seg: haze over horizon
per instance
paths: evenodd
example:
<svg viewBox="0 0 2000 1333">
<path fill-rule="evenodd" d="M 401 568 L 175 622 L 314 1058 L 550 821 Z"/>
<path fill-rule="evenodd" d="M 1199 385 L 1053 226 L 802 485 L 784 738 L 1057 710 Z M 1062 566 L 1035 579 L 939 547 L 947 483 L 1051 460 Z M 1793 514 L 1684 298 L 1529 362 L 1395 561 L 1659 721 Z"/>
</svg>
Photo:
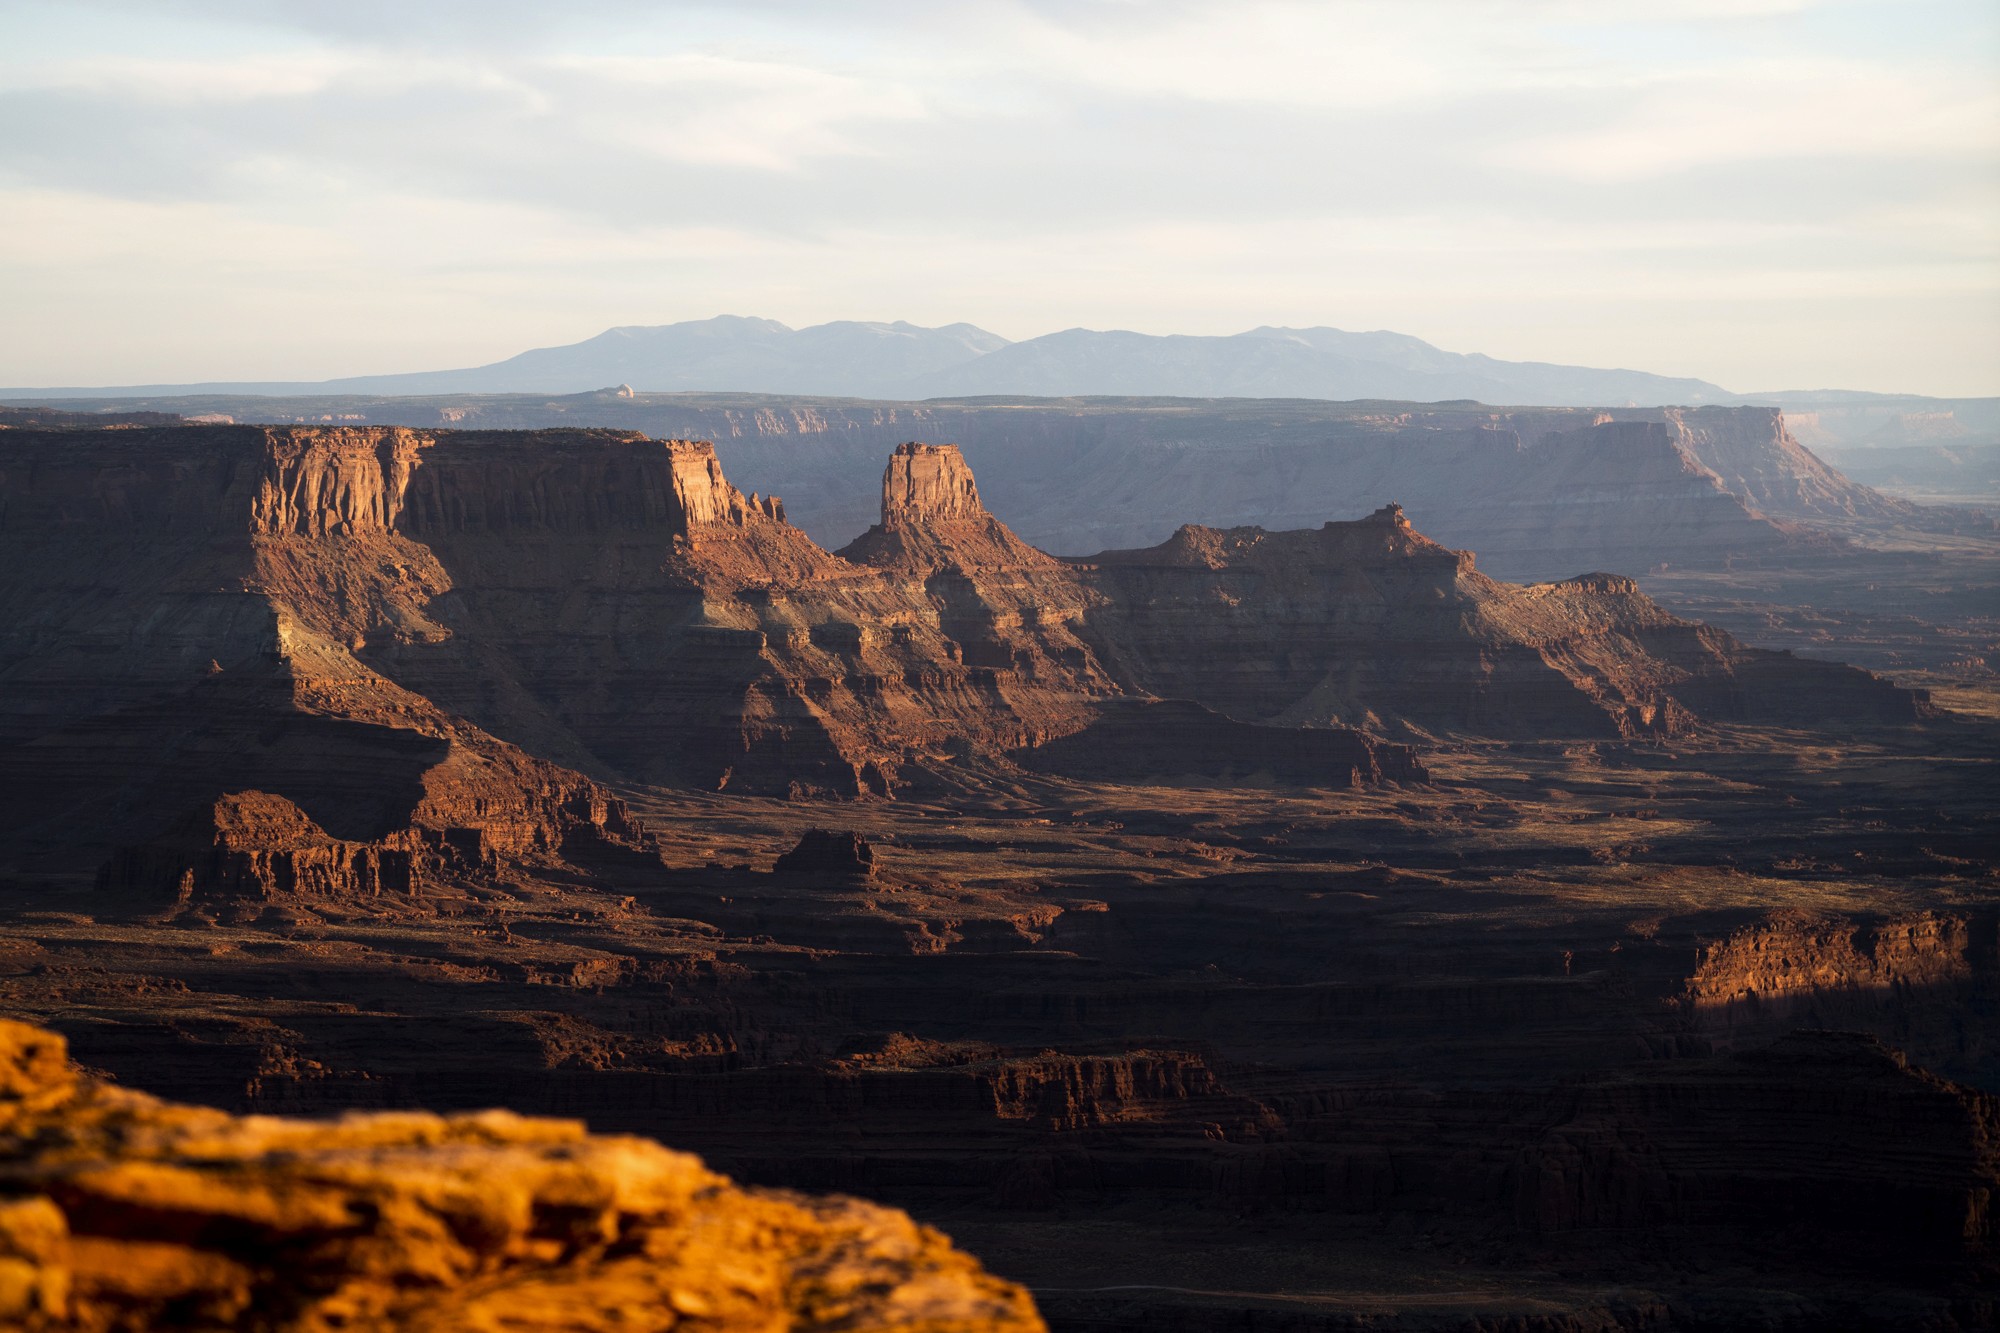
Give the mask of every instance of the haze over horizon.
<svg viewBox="0 0 2000 1333">
<path fill-rule="evenodd" d="M 840 319 L 971 323 L 1017 341 L 1069 327 L 1220 336 L 1265 325 L 1395 330 L 1456 352 L 1699 378 L 1739 392 L 1828 388 L 1961 395 L 2000 393 L 2000 10 L 1976 0 L 1676 0 L 1672 3 L 1197 4 L 986 5 L 947 12 L 884 0 L 829 15 L 797 4 L 432 5 L 8 0 L 0 19 L 12 58 L 0 78 L 0 279 L 11 317 L 0 332 L 0 384 L 57 386 L 331 378 L 480 365 L 622 327 L 752 313 L 799 327 Z"/>
<path fill-rule="evenodd" d="M 646 393 L 749 393 L 887 400 L 931 400 L 1000 395 L 1030 398 L 1105 397 L 1263 398 L 1317 400 L 1474 401 L 1576 406 L 1666 406 L 1740 401 L 1745 396 L 1697 379 L 1658 376 L 1642 370 L 1515 362 L 1442 350 L 1396 331 L 1258 328 L 1218 337 L 1069 329 L 1015 342 L 965 322 L 930 329 L 904 322 L 835 321 L 799 329 L 759 317 L 723 316 L 662 326 L 623 326 L 568 345 L 530 349 L 489 365 L 310 381 L 214 381 L 165 385 L 0 387 L 0 394 L 20 399 L 247 396 L 281 398 L 288 395 L 578 394 L 620 386 Z"/>
</svg>

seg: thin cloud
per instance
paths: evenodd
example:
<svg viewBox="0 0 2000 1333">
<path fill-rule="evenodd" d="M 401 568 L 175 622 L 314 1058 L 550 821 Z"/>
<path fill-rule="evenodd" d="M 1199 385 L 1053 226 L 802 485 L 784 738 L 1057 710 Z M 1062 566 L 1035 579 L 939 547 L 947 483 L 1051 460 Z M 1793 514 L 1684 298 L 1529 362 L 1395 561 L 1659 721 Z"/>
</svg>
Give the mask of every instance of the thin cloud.
<svg viewBox="0 0 2000 1333">
<path fill-rule="evenodd" d="M 1532 138 L 1505 146 L 1496 156 L 1503 164 L 1596 180 L 1631 179 L 1717 163 L 1812 157 L 1849 158 L 1887 156 L 1957 158 L 1973 169 L 2000 156 L 2000 93 L 1991 82 L 1956 78 L 1953 71 L 1902 72 L 1854 63 L 1763 60 L 1656 81 L 1606 123 L 1583 131 Z"/>
<path fill-rule="evenodd" d="M 623 145 L 662 159 L 794 171 L 811 159 L 882 154 L 886 150 L 865 133 L 873 124 L 921 120 L 932 114 L 916 90 L 798 65 L 696 53 L 664 56 L 568 56 L 538 71 L 544 88 L 570 113 L 577 131 L 601 142 Z"/>
<path fill-rule="evenodd" d="M 1015 337 L 1073 324 L 1224 333 L 1267 322 L 1391 327 L 1501 357 L 1618 360 L 1740 385 L 1861 379 L 1943 389 L 1993 382 L 2000 255 L 1999 13 L 1963 0 L 1582 0 L 1204 3 L 726 4 L 183 0 L 106 4 L 1 2 L 0 275 L 16 318 L 0 326 L 0 382 L 110 382 L 218 375 L 294 378 L 461 364 L 618 325 L 744 312 L 800 323 L 854 316 L 978 322 Z M 278 295 L 315 317 L 260 338 Z M 172 346 L 120 310 L 175 310 Z M 1701 313 L 1733 291 L 1726 320 Z"/>
</svg>

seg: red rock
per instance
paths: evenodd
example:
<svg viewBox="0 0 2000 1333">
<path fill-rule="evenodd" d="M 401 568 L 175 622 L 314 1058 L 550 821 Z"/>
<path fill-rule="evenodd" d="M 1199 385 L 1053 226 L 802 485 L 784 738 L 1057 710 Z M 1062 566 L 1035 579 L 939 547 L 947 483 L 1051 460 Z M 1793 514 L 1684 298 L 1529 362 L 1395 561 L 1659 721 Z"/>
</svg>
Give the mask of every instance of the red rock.
<svg viewBox="0 0 2000 1333">
<path fill-rule="evenodd" d="M 447 1116 L 400 1112 L 315 1122 L 249 1118 L 169 1103 L 81 1078 L 66 1064 L 60 1037 L 19 1023 L 0 1022 L 0 1160 L 10 1196 L 0 1207 L 0 1322 L 26 1333 L 96 1333 L 114 1329 L 287 1330 L 296 1333 L 341 1328 L 709 1329 L 719 1333 L 858 1328 L 956 1333 L 1043 1328 L 1026 1291 L 989 1275 L 941 1235 L 896 1211 L 859 1202 L 741 1189 L 694 1158 L 640 1138 L 591 1136 L 575 1121 L 525 1119 L 502 1111 Z"/>
<path fill-rule="evenodd" d="M 1193 702 L 1121 700 L 1106 704 L 1098 720 L 1081 732 L 1014 754 L 1023 767 L 1083 780 L 1127 782 L 1248 784 L 1260 781 L 1308 787 L 1351 788 L 1425 782 L 1429 775 L 1410 746 L 1389 743 L 1347 727 L 1271 727 L 1240 723 Z"/>
<path fill-rule="evenodd" d="M 852 831 L 832 831 L 815 828 L 805 832 L 794 847 L 777 859 L 774 869 L 780 877 L 815 880 L 860 880 L 872 877 L 877 869 L 874 848 L 859 834 Z"/>
<path fill-rule="evenodd" d="M 8 430 L 0 547 L 22 576 L 0 590 L 11 637 L 0 740 L 14 743 L 0 772 L 13 826 L 46 829 L 52 854 L 137 844 L 227 792 L 259 790 L 290 801 L 338 843 L 372 843 L 409 828 L 478 859 L 584 845 L 566 805 L 597 800 L 584 774 L 783 794 L 886 794 L 916 776 L 1077 734 L 1116 696 L 1190 699 L 1239 722 L 1578 736 L 1678 735 L 1705 718 L 1918 717 L 1922 700 L 1859 672 L 1745 649 L 1723 634 L 1665 615 L 1625 580 L 1603 575 L 1525 588 L 1497 583 L 1412 529 L 1399 510 L 1299 533 L 1186 528 L 1162 546 L 1066 563 L 1032 548 L 984 508 L 965 462 L 950 445 L 903 445 L 884 472 L 882 522 L 836 556 L 727 483 L 711 445 L 607 431 L 485 432 L 187 426 L 99 431 Z"/>
<path fill-rule="evenodd" d="M 1103 597 L 1087 622 L 1109 671 L 1130 690 L 1196 701 L 1241 720 L 1282 725 L 1412 726 L 1422 730 L 1519 737 L 1679 735 L 1694 730 L 1702 720 L 1916 719 L 1929 713 L 1927 697 L 1852 668 L 1746 648 L 1725 633 L 1668 614 L 1623 576 L 1598 574 L 1529 587 L 1502 583 L 1477 572 L 1472 553 L 1449 550 L 1416 532 L 1394 505 L 1365 519 L 1291 532 L 1185 527 L 1156 548 L 1103 553 L 1078 563 Z"/>
</svg>

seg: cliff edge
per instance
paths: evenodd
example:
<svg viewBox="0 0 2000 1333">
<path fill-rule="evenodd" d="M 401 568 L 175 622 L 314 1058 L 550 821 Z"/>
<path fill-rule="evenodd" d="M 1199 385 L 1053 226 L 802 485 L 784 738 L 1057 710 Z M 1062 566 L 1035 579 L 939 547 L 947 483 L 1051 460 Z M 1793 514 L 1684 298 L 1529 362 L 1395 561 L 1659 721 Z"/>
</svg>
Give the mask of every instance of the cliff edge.
<svg viewBox="0 0 2000 1333">
<path fill-rule="evenodd" d="M 739 1188 L 692 1157 L 639 1138 L 588 1135 L 579 1123 L 492 1112 L 446 1116 L 409 1112 L 350 1115 L 326 1122 L 245 1116 L 173 1104 L 84 1078 L 70 1065 L 61 1036 L 0 1019 L 0 1160 L 9 1193 L 0 1203 L 0 1326 L 38 1333 L 124 1329 L 279 1330 L 300 1333 L 337 1329 L 524 1330 L 905 1330 L 911 1333 L 1025 1333 L 1043 1328 L 1030 1297 L 901 1212 L 863 1202 Z"/>
</svg>

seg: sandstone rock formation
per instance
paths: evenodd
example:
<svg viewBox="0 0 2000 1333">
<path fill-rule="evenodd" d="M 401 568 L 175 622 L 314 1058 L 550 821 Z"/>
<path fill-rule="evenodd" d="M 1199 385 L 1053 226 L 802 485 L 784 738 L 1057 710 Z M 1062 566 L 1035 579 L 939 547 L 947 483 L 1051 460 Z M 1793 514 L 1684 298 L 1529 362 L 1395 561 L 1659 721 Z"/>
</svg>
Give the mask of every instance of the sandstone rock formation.
<svg viewBox="0 0 2000 1333">
<path fill-rule="evenodd" d="M 982 506 L 972 473 L 957 446 L 907 442 L 896 447 L 884 472 L 879 522 L 839 552 L 843 558 L 882 569 L 926 573 L 949 569 L 962 578 L 976 572 L 1012 571 L 1061 577 L 1062 563 L 1026 544 Z"/>
<path fill-rule="evenodd" d="M 753 505 L 723 479 L 711 445 L 629 439 L 579 441 L 585 455 L 608 454 L 640 473 L 670 459 L 674 502 L 605 525 L 572 517 L 636 487 L 575 454 L 552 461 L 547 439 L 449 436 L 425 450 L 412 484 L 414 492 L 467 490 L 500 507 L 522 492 L 549 494 L 564 508 L 510 522 L 502 540 L 489 522 L 459 528 L 432 520 L 463 502 L 426 501 L 401 525 L 448 569 L 455 595 L 447 600 L 456 652 L 416 644 L 385 650 L 386 671 L 508 736 L 547 735 L 556 751 L 630 778 L 765 792 L 818 791 L 841 795 L 890 790 L 903 762 L 959 744 L 990 748 L 1021 744 L 1082 725 L 1087 697 L 1109 692 L 1068 626 L 1066 571 L 984 517 L 951 519 L 938 530 L 978 526 L 984 541 L 1057 580 L 1052 590 L 1008 568 L 975 585 L 956 563 L 878 571 L 827 553 L 785 522 L 775 501 Z M 493 456 L 522 458 L 548 480 L 493 476 Z M 902 535 L 934 529 L 916 509 Z M 495 676 L 521 686 L 501 695 L 482 683 Z"/>
<path fill-rule="evenodd" d="M 1065 564 L 1026 544 L 981 505 L 973 477 L 956 446 L 906 443 L 898 447 L 885 470 L 880 522 L 839 552 L 841 558 L 870 569 L 903 600 L 933 607 L 953 663 L 969 670 L 976 685 L 1002 697 L 1022 723 L 1012 744 L 1032 744 L 1073 732 L 1090 720 L 1089 702 L 1119 693 L 1080 631 L 1097 597 Z"/>
<path fill-rule="evenodd" d="M 657 868 L 652 836 L 627 815 L 624 802 L 574 778 L 506 821 L 503 808 L 525 796 L 534 802 L 537 773 L 514 774 L 491 800 L 454 793 L 478 807 L 476 815 L 440 815 L 419 805 L 409 823 L 372 839 L 335 839 L 287 798 L 260 791 L 231 792 L 195 810 L 154 839 L 121 846 L 98 872 L 97 887 L 143 911 L 226 915 L 248 919 L 270 906 L 411 909 L 442 887 L 491 879 L 504 866 L 528 859 L 594 864 L 611 852 Z"/>
<path fill-rule="evenodd" d="M 1067 572 L 986 517 L 943 524 L 980 532 L 970 548 L 959 531 L 885 574 L 832 557 L 783 521 L 781 503 L 743 495 L 723 479 L 711 446 L 602 432 L 440 436 L 385 430 L 188 428 L 93 437 L 12 431 L 3 535 L 30 576 L 6 589 L 13 627 L 0 667 L 12 687 L 0 734 L 21 741 L 188 692 L 255 673 L 344 684 L 323 694 L 338 715 L 399 718 L 442 709 L 551 759 L 603 775 L 781 792 L 888 790 L 904 757 L 969 743 L 999 750 L 1075 729 L 1087 720 L 1087 699 L 1112 692 L 1072 631 L 1081 600 Z M 339 836 L 352 836 L 293 790 L 274 787 Z M 131 643 L 108 668 L 92 644 Z M 235 787 L 269 786 L 238 774 Z M 923 523 L 897 529 L 914 541 Z"/>
<path fill-rule="evenodd" d="M 190 428 L 0 432 L 0 1007 L 60 1027 L 83 1061 L 132 1085 L 243 1113 L 505 1106 L 672 1138 L 743 1181 L 890 1197 L 945 1226 L 1080 1327 L 1376 1324 L 1428 1292 L 1448 1309 L 1395 1316 L 1405 1328 L 1991 1325 L 1996 965 L 1990 731 L 1957 716 L 1906 728 L 1924 702 L 1864 673 L 1757 651 L 1663 611 L 1621 573 L 1505 585 L 1398 510 L 1290 531 L 1188 527 L 1157 547 L 1058 561 L 989 514 L 957 449 L 907 443 L 891 456 L 877 525 L 837 556 L 726 479 L 712 447 L 615 433 Z M 164 1321 L 332 1319 L 335 1296 L 433 1303 L 432 1326 L 541 1320 L 580 1283 L 629 1292 L 625 1238 L 657 1234 L 649 1212 L 604 1231 L 534 1183 L 553 1154 L 566 1189 L 598 1189 L 605 1142 L 509 1122 L 403 1116 L 298 1128 L 183 1111 L 225 1148 L 195 1147 L 158 1107 L 127 1119 L 154 1211 L 92 1193 L 49 1164 L 97 1131 L 101 1087 L 18 1148 L 19 1196 L 50 1200 L 4 1223 L 17 1308 L 56 1300 L 64 1230 L 75 1317 Z M 1665 423 L 1555 415 L 1567 449 L 1656 460 Z M 250 1262 L 287 1206 L 336 1186 L 363 1206 Z M 521 1212 L 438 1219 L 468 1174 L 523 1183 Z M 803 805 L 760 795 L 873 790 L 906 799 Z M 438 1141 L 463 1173 L 422 1166 L 409 1135 Z M 179 1209 L 189 1177 L 228 1216 Z M 444 1258 L 420 1283 L 401 1253 Z"/>
<path fill-rule="evenodd" d="M 641 1139 L 589 1136 L 577 1122 L 526 1119 L 504 1112 L 442 1116 L 404 1112 L 316 1122 L 234 1118 L 219 1111 L 175 1105 L 82 1078 L 68 1065 L 61 1037 L 20 1023 L 0 1021 L 0 1165 L 8 1191 L 0 1206 L 0 1323 L 32 1333 L 134 1329 L 714 1330 L 901 1330 L 948 1333 L 1041 1329 L 1030 1298 L 901 1213 L 863 1203 L 739 1189 L 689 1156 Z"/>
<path fill-rule="evenodd" d="M 994 755 L 1081 732 L 1106 698 L 1188 698 L 1244 722 L 1363 726 L 1390 721 L 1495 734 L 1673 735 L 1701 717 L 1914 716 L 1921 703 L 1860 673 L 1757 653 L 1659 611 L 1626 580 L 1599 576 L 1521 590 L 1475 574 L 1470 559 L 1418 536 L 1397 512 L 1293 534 L 1187 528 L 1160 548 L 1065 564 L 1026 544 L 987 510 L 957 448 L 905 443 L 890 458 L 879 524 L 834 556 L 786 522 L 782 504 L 730 486 L 710 445 L 602 431 L 503 433 L 193 426 L 92 432 L 9 430 L 0 496 L 0 541 L 18 575 L 0 588 L 0 732 L 12 827 L 69 847 L 129 845 L 232 792 L 263 791 L 292 803 L 334 841 L 369 844 L 408 828 L 508 853 L 559 848 L 584 824 L 562 812 L 604 803 L 548 760 L 601 777 L 782 793 L 882 793 L 965 752 Z"/>
<path fill-rule="evenodd" d="M 227 794 L 152 842 L 121 848 L 100 874 L 100 886 L 181 907 L 234 907 L 312 898 L 332 900 L 414 895 L 424 881 L 423 843 L 407 835 L 392 835 L 379 843 L 333 839 L 290 801 L 267 793 L 253 791 Z"/>
<path fill-rule="evenodd" d="M 843 832 L 814 828 L 805 832 L 794 847 L 777 859 L 774 869 L 779 877 L 812 880 L 864 880 L 874 876 L 876 866 L 874 848 L 859 834 L 852 831 Z"/>
<path fill-rule="evenodd" d="M 1286 727 L 1248 725 L 1191 701 L 1130 699 L 1108 703 L 1087 729 L 1013 756 L 1025 768 L 1082 780 L 1174 784 L 1203 781 L 1247 786 L 1260 782 L 1323 788 L 1353 788 L 1425 782 L 1429 775 L 1410 746 L 1388 743 L 1357 729 L 1330 726 Z"/>
<path fill-rule="evenodd" d="M 1627 577 L 1599 574 L 1525 587 L 1497 582 L 1476 571 L 1471 553 L 1448 550 L 1415 531 L 1393 504 L 1362 520 L 1291 532 L 1185 527 L 1157 548 L 1102 553 L 1081 564 L 1105 598 L 1088 622 L 1111 671 L 1130 687 L 1161 697 L 1194 700 L 1241 720 L 1282 725 L 1409 726 L 1504 736 L 1672 736 L 1692 730 L 1698 719 L 1915 719 L 1929 707 L 1921 697 L 1851 668 L 1745 648 L 1727 635 L 1663 612 Z"/>
<path fill-rule="evenodd" d="M 956 446 L 906 442 L 895 450 L 883 479 L 882 518 L 884 527 L 981 518 L 985 515 L 973 477 Z"/>
<path fill-rule="evenodd" d="M 368 891 L 426 867 L 490 868 L 495 857 L 556 855 L 567 840 L 640 838 L 592 781 L 521 751 L 365 664 L 367 643 L 449 639 L 423 608 L 443 580 L 431 553 L 394 533 L 404 497 L 390 482 L 407 476 L 416 441 L 407 433 L 183 427 L 79 433 L 8 431 L 0 492 L 0 541 L 11 576 L 0 588 L 7 625 L 0 642 L 0 790 L 7 797 L 1 818 L 21 864 L 59 866 L 153 839 L 190 814 L 228 842 L 261 822 L 266 835 L 291 827 L 314 856 Z M 299 816 L 244 823 L 216 803 L 245 792 L 263 793 Z M 244 874 L 189 867 L 196 885 L 247 884 Z M 150 875 L 130 857 L 111 876 L 128 889 Z M 281 850 L 260 834 L 258 854 Z"/>
<path fill-rule="evenodd" d="M 1942 520 L 1851 482 L 1796 443 L 1777 408 L 1508 408 L 1461 404 L 1170 399 L 881 402 L 766 396 L 676 394 L 624 400 L 491 397 L 453 400 L 454 421 L 520 428 L 580 420 L 723 442 L 739 482 L 796 491 L 793 520 L 828 545 L 875 521 L 874 466 L 883 451 L 908 438 L 957 440 L 982 477 L 985 500 L 1037 546 L 1064 556 L 1157 543 L 1180 525 L 1299 527 L 1400 499 L 1423 531 L 1450 546 L 1478 551 L 1487 570 L 1506 579 L 1557 579 L 1597 568 L 1638 576 L 1664 563 L 1676 569 L 1825 558 L 1854 519 L 1922 525 Z M 437 425 L 439 400 L 375 400 L 363 404 L 374 420 Z"/>
<path fill-rule="evenodd" d="M 723 480 L 711 447 L 608 434 L 436 438 L 398 430 L 190 428 L 100 434 L 9 431 L 0 534 L 19 577 L 0 590 L 10 620 L 0 666 L 9 688 L 0 710 L 0 741 L 12 741 L 18 825 L 105 847 L 149 835 L 196 802 L 251 788 L 290 799 L 337 839 L 371 841 L 407 823 L 426 779 L 457 768 L 478 790 L 479 818 L 441 810 L 441 827 L 491 827 L 498 844 L 561 844 L 551 813 L 583 789 L 491 739 L 494 730 L 546 757 L 604 774 L 783 790 L 886 788 L 907 745 L 1017 744 L 1059 728 L 1037 687 L 1004 683 L 945 639 L 929 596 L 888 586 L 825 553 L 783 522 L 780 502 L 744 496 Z M 528 776 L 536 815 L 481 776 L 497 766 Z M 136 789 L 98 817 L 77 813 L 108 789 Z M 1079 712 L 1066 689 L 1053 707 L 1061 719 Z M 894 717 L 879 704 L 885 690 L 903 703 Z"/>
<path fill-rule="evenodd" d="M 180 424 L 184 418 L 175 413 L 151 411 L 118 411 L 114 410 L 72 411 L 46 406 L 20 406 L 0 405 L 0 429 L 19 428 L 50 428 L 97 429 L 126 426 L 159 426 Z"/>
<path fill-rule="evenodd" d="M 1743 498 L 1758 512 L 1776 519 L 1809 521 L 1858 517 L 1908 520 L 1918 516 L 1918 507 L 1852 481 L 1807 449 L 1792 433 L 1782 412 L 1752 407 L 1705 407 L 1694 409 L 1663 409 L 1660 415 L 1676 446 L 1713 473 L 1730 492 Z"/>
</svg>

